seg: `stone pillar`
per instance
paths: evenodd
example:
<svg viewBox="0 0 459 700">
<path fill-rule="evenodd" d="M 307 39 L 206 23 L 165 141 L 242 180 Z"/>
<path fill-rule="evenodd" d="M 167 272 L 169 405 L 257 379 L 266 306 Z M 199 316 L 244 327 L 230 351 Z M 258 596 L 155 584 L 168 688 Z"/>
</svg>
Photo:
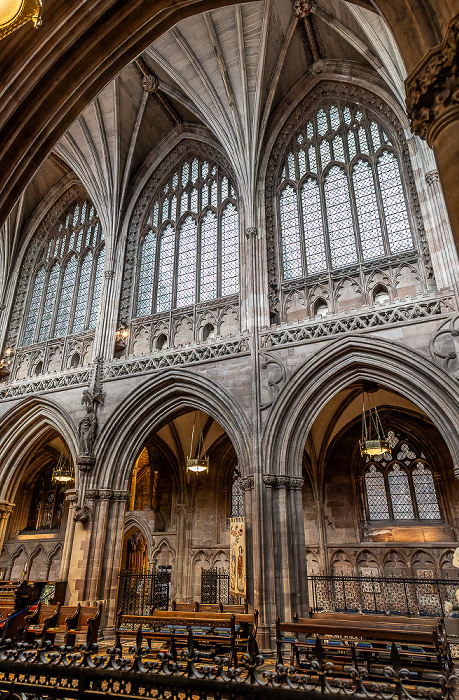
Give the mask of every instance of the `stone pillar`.
<svg viewBox="0 0 459 700">
<path fill-rule="evenodd" d="M 459 72 L 458 67 L 459 35 L 459 14 L 450 23 L 442 44 L 431 49 L 405 82 L 407 109 L 411 122 L 412 132 L 427 140 L 428 144 L 433 148 L 456 246 L 459 252 L 459 191 L 457 171 L 459 160 Z"/>
<path fill-rule="evenodd" d="M 87 571 L 87 598 L 91 601 L 97 601 L 100 597 L 101 572 L 104 558 L 108 519 L 110 502 L 113 496 L 113 491 L 109 489 L 99 489 L 97 490 L 88 490 L 86 495 L 89 503 L 92 504 L 93 522 L 93 543 L 91 549 L 91 555 Z"/>
<path fill-rule="evenodd" d="M 65 501 L 69 503 L 69 508 L 68 512 L 65 536 L 59 576 L 59 580 L 64 581 L 68 580 L 70 561 L 72 551 L 75 527 L 74 513 L 73 509 L 77 502 L 78 498 L 78 492 L 74 489 L 67 489 L 65 496 Z"/>
<path fill-rule="evenodd" d="M 116 604 L 118 588 L 118 577 L 120 571 L 124 538 L 124 529 L 126 508 L 130 495 L 130 491 L 114 491 L 106 533 L 105 572 L 106 570 L 105 580 L 103 590 L 101 587 L 100 596 L 104 599 L 105 611 L 103 624 L 111 628 L 115 626 Z"/>
<path fill-rule="evenodd" d="M 434 245 L 441 252 L 442 262 L 442 282 L 444 278 L 445 284 L 439 285 L 456 290 L 459 282 L 459 268 L 457 255 L 455 249 L 451 250 L 452 245 L 450 224 L 446 217 L 446 213 L 441 203 L 443 198 L 443 194 L 441 188 L 438 170 L 430 170 L 425 177 L 431 195 L 430 199 L 432 215 L 433 230 L 435 238 Z"/>
<path fill-rule="evenodd" d="M 6 533 L 9 518 L 15 505 L 16 504 L 10 503 L 7 501 L 0 501 L 0 553 L 2 548 Z"/>
<path fill-rule="evenodd" d="M 189 554 L 191 543 L 191 533 L 192 515 L 195 508 L 181 503 L 176 505 L 177 519 L 177 546 L 175 566 L 175 571 L 173 571 L 173 580 L 172 584 L 175 590 L 175 598 L 179 601 L 183 601 L 187 593 L 185 583 L 188 579 Z"/>
</svg>

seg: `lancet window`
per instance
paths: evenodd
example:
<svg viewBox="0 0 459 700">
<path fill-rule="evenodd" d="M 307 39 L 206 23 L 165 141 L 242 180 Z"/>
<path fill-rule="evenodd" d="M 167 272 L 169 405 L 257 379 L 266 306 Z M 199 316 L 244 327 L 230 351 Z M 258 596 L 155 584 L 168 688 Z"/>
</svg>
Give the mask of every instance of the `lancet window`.
<svg viewBox="0 0 459 700">
<path fill-rule="evenodd" d="M 389 430 L 388 437 L 392 452 L 368 459 L 364 473 L 364 485 L 366 500 L 367 514 L 368 520 L 392 520 L 396 521 L 417 520 L 441 520 L 441 515 L 433 471 L 422 452 L 414 448 L 411 443 Z"/>
<path fill-rule="evenodd" d="M 337 100 L 311 114 L 291 142 L 282 167 L 278 191 L 278 219 L 280 226 L 284 281 L 307 277 L 414 250 L 414 242 L 401 166 L 400 147 L 392 133 L 365 107 Z"/>
<path fill-rule="evenodd" d="M 36 258 L 35 269 L 31 279 L 27 309 L 21 344 L 25 346 L 50 339 L 83 332 L 95 328 L 100 300 L 104 266 L 104 238 L 101 224 L 94 206 L 87 200 L 81 200 L 71 205 L 43 243 Z"/>
<path fill-rule="evenodd" d="M 140 317 L 239 293 L 239 219 L 235 189 L 230 179 L 219 166 L 201 157 L 191 156 L 172 172 L 153 197 L 139 245 L 139 268 L 135 309 L 135 316 Z"/>
</svg>

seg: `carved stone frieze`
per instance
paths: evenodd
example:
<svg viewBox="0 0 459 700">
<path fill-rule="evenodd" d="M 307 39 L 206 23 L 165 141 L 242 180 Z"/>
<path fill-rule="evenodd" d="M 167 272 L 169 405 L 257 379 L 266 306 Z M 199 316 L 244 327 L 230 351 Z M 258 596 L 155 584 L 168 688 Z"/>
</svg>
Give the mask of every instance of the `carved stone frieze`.
<svg viewBox="0 0 459 700">
<path fill-rule="evenodd" d="M 125 491 L 121 490 L 119 491 L 114 491 L 113 494 L 113 500 L 128 503 L 131 497 L 131 492 L 129 491 Z"/>
<path fill-rule="evenodd" d="M 429 51 L 422 62 L 405 81 L 407 110 L 411 123 L 411 130 L 421 137 L 430 141 L 436 129 L 440 122 L 447 123 L 450 118 L 459 119 L 459 15 L 449 25 L 443 43 Z"/>
<path fill-rule="evenodd" d="M 263 474 L 263 481 L 267 487 L 275 488 L 280 489 L 299 489 L 303 487 L 304 479 L 300 477 L 292 477 L 287 475 L 283 475 Z"/>
</svg>

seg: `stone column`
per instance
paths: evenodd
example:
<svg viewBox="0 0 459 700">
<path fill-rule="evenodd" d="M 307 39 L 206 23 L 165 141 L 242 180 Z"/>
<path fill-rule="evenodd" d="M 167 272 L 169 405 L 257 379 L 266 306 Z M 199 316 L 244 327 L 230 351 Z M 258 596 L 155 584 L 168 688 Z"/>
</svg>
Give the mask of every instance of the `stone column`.
<svg viewBox="0 0 459 700">
<path fill-rule="evenodd" d="M 405 82 L 407 109 L 411 122 L 412 132 L 427 140 L 428 144 L 433 148 L 456 246 L 459 252 L 459 192 L 458 179 L 459 147 L 459 72 L 458 67 L 459 35 L 459 14 L 450 23 L 442 44 L 431 49 Z"/>
<path fill-rule="evenodd" d="M 446 216 L 446 213 L 441 203 L 443 198 L 438 170 L 431 170 L 425 176 L 426 182 L 431 195 L 430 199 L 432 215 L 433 231 L 435 238 L 435 246 L 441 254 L 442 262 L 442 280 L 444 279 L 445 284 L 439 286 L 449 287 L 456 291 L 459 280 L 459 269 L 458 260 L 456 252 L 452 246 L 450 224 Z"/>
<path fill-rule="evenodd" d="M 66 528 L 65 537 L 59 576 L 59 580 L 64 581 L 68 579 L 71 555 L 72 551 L 75 527 L 75 521 L 73 515 L 74 514 L 73 510 L 78 500 L 78 492 L 74 489 L 67 489 L 65 496 L 65 501 L 69 503 L 69 507 Z"/>
<path fill-rule="evenodd" d="M 175 590 L 175 597 L 178 601 L 182 601 L 186 595 L 186 586 L 183 584 L 188 580 L 187 569 L 189 565 L 189 557 L 188 555 L 191 543 L 191 530 L 193 507 L 181 503 L 176 505 L 177 519 L 177 546 L 175 568 L 172 575 L 173 579 L 172 584 Z"/>
<path fill-rule="evenodd" d="M 100 597 L 101 575 L 103 562 L 104 558 L 108 519 L 110 502 L 113 496 L 113 491 L 109 489 L 100 489 L 96 490 L 88 490 L 86 495 L 89 503 L 92 503 L 93 521 L 93 543 L 91 549 L 91 555 L 87 571 L 87 598 L 91 601 L 97 601 Z"/>
<path fill-rule="evenodd" d="M 0 552 L 3 545 L 8 524 L 8 521 L 11 514 L 15 505 L 6 501 L 0 501 Z"/>
<path fill-rule="evenodd" d="M 126 507 L 130 497 L 130 491 L 113 491 L 113 500 L 110 509 L 110 516 L 107 527 L 106 534 L 105 578 L 104 587 L 100 594 L 104 601 L 105 609 L 104 620 L 104 624 L 110 628 L 114 627 L 116 612 L 116 604 L 118 588 L 118 578 L 121 565 L 122 551 L 124 539 L 124 530 Z"/>
</svg>

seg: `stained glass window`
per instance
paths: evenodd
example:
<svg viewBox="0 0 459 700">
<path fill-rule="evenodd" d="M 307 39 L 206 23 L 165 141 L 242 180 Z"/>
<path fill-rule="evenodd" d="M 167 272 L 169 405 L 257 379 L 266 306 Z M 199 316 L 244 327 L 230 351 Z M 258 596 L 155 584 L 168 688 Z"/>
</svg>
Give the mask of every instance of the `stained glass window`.
<svg viewBox="0 0 459 700">
<path fill-rule="evenodd" d="M 441 515 L 432 471 L 426 463 L 425 455 L 393 430 L 389 430 L 386 435 L 392 451 L 368 460 L 365 466 L 364 482 L 369 520 L 441 520 Z"/>
<path fill-rule="evenodd" d="M 71 205 L 63 215 L 42 245 L 37 256 L 38 269 L 29 293 L 29 310 L 23 334 L 22 344 L 27 345 L 72 333 L 82 332 L 95 327 L 100 300 L 104 265 L 104 252 L 103 233 L 94 207 L 87 201 L 81 201 Z"/>
<path fill-rule="evenodd" d="M 234 188 L 230 180 L 218 166 L 201 157 L 191 157 L 169 176 L 166 182 L 161 185 L 153 199 L 147 215 L 148 233 L 139 241 L 139 271 L 135 314 L 139 317 L 239 293 L 239 218 Z"/>
<path fill-rule="evenodd" d="M 244 506 L 243 502 L 244 498 L 244 493 L 242 485 L 242 476 L 237 476 L 232 484 L 231 496 L 232 494 L 232 506 L 231 513 L 232 517 L 244 517 Z"/>
<path fill-rule="evenodd" d="M 278 192 L 278 217 L 281 239 L 284 277 L 285 281 L 306 277 L 326 271 L 329 267 L 333 270 L 411 250 L 414 246 L 400 164 L 400 151 L 388 138 L 384 128 L 367 109 L 337 102 L 322 108 L 304 124 L 293 137 L 280 170 L 281 174 Z"/>
</svg>

